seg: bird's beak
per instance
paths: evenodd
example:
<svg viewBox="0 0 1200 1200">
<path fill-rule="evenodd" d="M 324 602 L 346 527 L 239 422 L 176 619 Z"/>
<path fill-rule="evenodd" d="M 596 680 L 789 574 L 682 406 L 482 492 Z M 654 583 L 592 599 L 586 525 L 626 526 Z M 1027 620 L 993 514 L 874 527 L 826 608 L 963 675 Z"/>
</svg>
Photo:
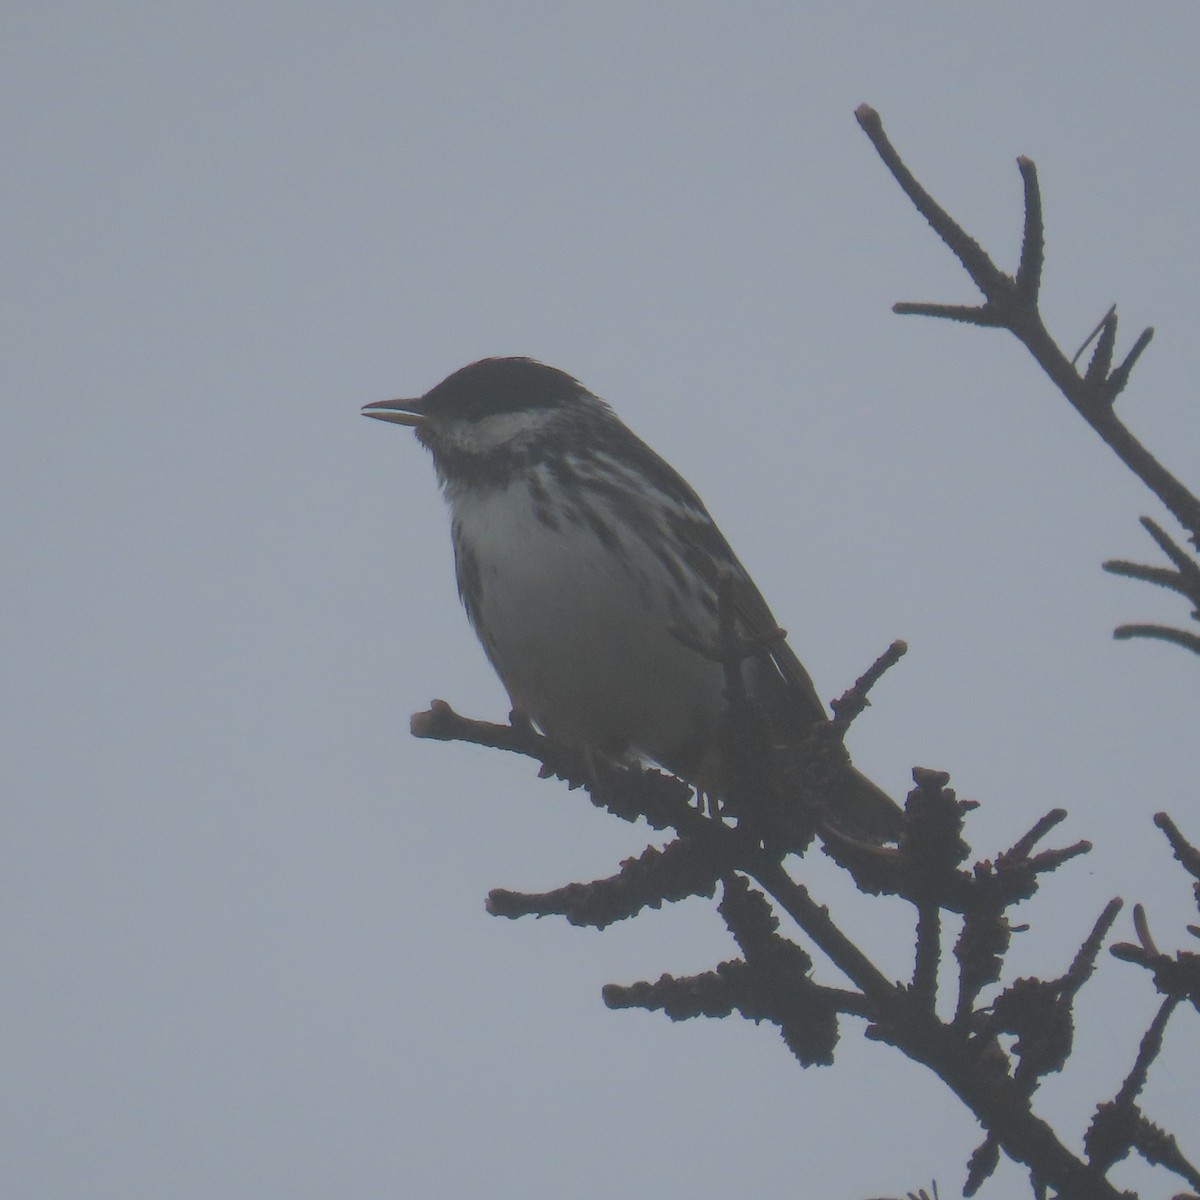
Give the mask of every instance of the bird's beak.
<svg viewBox="0 0 1200 1200">
<path fill-rule="evenodd" d="M 386 421 L 409 426 L 417 426 L 425 422 L 426 416 L 423 410 L 423 397 L 414 399 L 398 399 L 370 403 L 361 408 L 362 415 Z"/>
</svg>

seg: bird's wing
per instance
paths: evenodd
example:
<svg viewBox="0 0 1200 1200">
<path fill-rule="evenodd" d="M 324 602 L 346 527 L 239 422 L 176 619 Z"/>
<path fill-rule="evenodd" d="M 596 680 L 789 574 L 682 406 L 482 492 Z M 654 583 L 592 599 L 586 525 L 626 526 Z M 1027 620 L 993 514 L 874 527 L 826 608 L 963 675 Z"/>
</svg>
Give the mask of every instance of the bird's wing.
<svg viewBox="0 0 1200 1200">
<path fill-rule="evenodd" d="M 651 479 L 667 503 L 669 531 L 688 559 L 688 565 L 706 581 L 715 600 L 723 570 L 732 570 L 737 584 L 734 590 L 734 611 L 742 635 L 751 638 L 768 636 L 780 627 L 766 601 L 693 488 L 673 468 L 645 443 L 637 439 L 637 456 L 644 478 Z M 807 671 L 784 639 L 780 638 L 771 644 L 768 655 L 786 686 L 787 702 L 806 725 L 829 716 Z M 704 637 L 711 631 L 697 631 Z"/>
<path fill-rule="evenodd" d="M 681 476 L 644 443 L 638 442 L 639 469 L 652 479 L 665 500 L 672 543 L 680 547 L 688 565 L 709 585 L 714 614 L 722 572 L 731 569 L 736 583 L 733 598 L 735 616 L 743 637 L 766 637 L 780 628 L 769 606 L 694 490 Z M 816 721 L 828 719 L 828 713 L 806 669 L 783 637 L 772 641 L 768 651 L 749 665 L 762 667 L 751 676 L 756 697 L 792 727 L 806 732 Z M 889 796 L 849 764 L 841 779 L 837 807 L 839 822 L 853 835 L 873 841 L 895 840 L 900 831 L 903 813 Z M 715 631 L 696 630 L 700 637 L 715 637 Z"/>
<path fill-rule="evenodd" d="M 734 614 L 741 634 L 748 638 L 767 637 L 780 628 L 765 599 L 716 525 L 705 512 L 706 520 L 690 522 L 678 531 L 680 537 L 704 563 L 703 572 L 715 592 L 723 568 L 732 568 L 735 580 L 733 595 Z M 768 654 L 787 686 L 788 700 L 796 706 L 806 723 L 827 718 L 827 712 L 809 674 L 783 636 L 770 643 Z"/>
</svg>

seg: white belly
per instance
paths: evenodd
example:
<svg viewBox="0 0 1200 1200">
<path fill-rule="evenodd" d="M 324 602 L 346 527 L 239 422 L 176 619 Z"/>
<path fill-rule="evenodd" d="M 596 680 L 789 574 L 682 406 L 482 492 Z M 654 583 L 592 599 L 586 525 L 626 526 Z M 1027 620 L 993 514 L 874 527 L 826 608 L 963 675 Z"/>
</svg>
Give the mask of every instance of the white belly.
<svg viewBox="0 0 1200 1200">
<path fill-rule="evenodd" d="M 634 752 L 669 766 L 683 748 L 712 736 L 721 708 L 722 671 L 676 639 L 669 630 L 674 618 L 667 603 L 672 581 L 665 567 L 613 519 L 607 525 L 621 540 L 611 549 L 588 525 L 557 518 L 557 529 L 537 517 L 529 487 L 523 481 L 483 498 L 451 495 L 460 585 L 480 637 L 515 706 L 556 740 L 612 754 Z M 465 569 L 469 555 L 474 557 L 474 582 Z"/>
</svg>

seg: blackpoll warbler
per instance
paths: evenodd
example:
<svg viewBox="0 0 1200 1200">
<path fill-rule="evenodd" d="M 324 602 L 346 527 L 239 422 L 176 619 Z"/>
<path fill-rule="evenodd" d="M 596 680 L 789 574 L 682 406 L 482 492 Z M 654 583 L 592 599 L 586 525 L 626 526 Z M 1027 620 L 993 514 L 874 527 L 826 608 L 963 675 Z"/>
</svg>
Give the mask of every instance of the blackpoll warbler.
<svg viewBox="0 0 1200 1200">
<path fill-rule="evenodd" d="M 510 696 L 514 711 L 529 718 L 554 740 L 601 756 L 650 759 L 707 791 L 720 793 L 719 741 L 725 680 L 724 668 L 685 642 L 716 643 L 721 572 L 731 573 L 738 635 L 749 638 L 770 633 L 777 625 L 767 605 L 695 492 L 676 471 L 620 421 L 608 405 L 564 372 L 527 358 L 489 358 L 465 366 L 419 398 L 365 405 L 363 414 L 412 427 L 430 452 L 449 507 L 459 594 L 484 649 Z M 827 714 L 809 676 L 782 637 L 743 664 L 748 693 L 766 715 L 772 739 L 803 739 Z M 840 775 L 835 803 L 850 830 L 873 838 L 894 836 L 900 815 L 893 802 L 848 764 Z"/>
</svg>

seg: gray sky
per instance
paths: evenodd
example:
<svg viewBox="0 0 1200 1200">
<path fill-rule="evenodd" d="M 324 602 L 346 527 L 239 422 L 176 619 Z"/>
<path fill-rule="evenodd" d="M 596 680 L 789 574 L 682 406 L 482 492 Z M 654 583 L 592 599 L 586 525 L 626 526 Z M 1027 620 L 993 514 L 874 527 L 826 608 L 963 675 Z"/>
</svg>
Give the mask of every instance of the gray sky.
<svg viewBox="0 0 1200 1200">
<path fill-rule="evenodd" d="M 1138 433 L 1195 486 L 1200 443 L 1192 354 L 1197 296 L 1196 5 L 964 4 L 141 4 L 8 4 L 0 18 L 5 418 L 0 448 L 4 777 L 0 877 L 0 1194 L 21 1200 L 660 1195 L 781 1197 L 894 1193 L 937 1179 L 953 1195 L 978 1131 L 935 1080 L 845 1028 L 837 1068 L 801 1072 L 771 1028 L 605 1011 L 600 985 L 708 968 L 734 952 L 711 906 L 696 900 L 598 934 L 550 922 L 497 922 L 482 911 L 489 886 L 536 889 L 606 874 L 648 840 L 514 759 L 409 739 L 408 714 L 440 695 L 470 714 L 499 718 L 506 706 L 455 600 L 445 519 L 427 458 L 407 434 L 359 418 L 362 402 L 420 391 L 486 353 L 530 353 L 578 375 L 693 481 L 754 574 L 826 696 L 837 694 L 896 636 L 912 648 L 854 732 L 857 762 L 898 795 L 913 763 L 949 769 L 962 793 L 981 800 L 972 841 L 989 856 L 1056 804 L 1073 813 L 1058 841 L 1090 837 L 1098 847 L 1027 906 L 1013 969 L 1058 972 L 1111 894 L 1146 902 L 1161 941 L 1175 945 L 1191 901 L 1149 816 L 1166 807 L 1197 837 L 1194 744 L 1200 672 L 1181 650 L 1109 640 L 1121 620 L 1185 618 L 1182 604 L 1099 572 L 1104 557 L 1153 557 L 1135 519 L 1160 511 L 1007 337 L 890 315 L 895 299 L 973 300 L 972 290 L 879 165 L 851 113 L 869 100 L 920 177 L 1008 267 L 1020 236 L 1019 153 L 1039 162 L 1049 228 L 1044 310 L 1072 351 L 1115 299 L 1125 347 L 1146 323 L 1158 333 L 1121 406 Z M 1077 1062 L 1045 1087 L 1044 1110 L 1073 1138 L 1125 1074 L 1156 999 L 1137 971 L 1105 959 L 1103 984 L 1082 997 Z M 908 972 L 908 918 L 859 903 L 823 861 L 800 870 L 896 978 Z M 1146 1113 L 1195 1139 L 1195 1016 L 1180 1016 L 1145 1096 Z"/>
</svg>

